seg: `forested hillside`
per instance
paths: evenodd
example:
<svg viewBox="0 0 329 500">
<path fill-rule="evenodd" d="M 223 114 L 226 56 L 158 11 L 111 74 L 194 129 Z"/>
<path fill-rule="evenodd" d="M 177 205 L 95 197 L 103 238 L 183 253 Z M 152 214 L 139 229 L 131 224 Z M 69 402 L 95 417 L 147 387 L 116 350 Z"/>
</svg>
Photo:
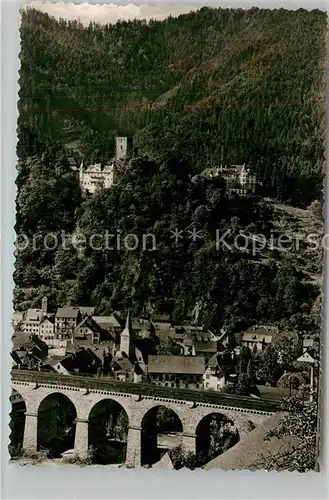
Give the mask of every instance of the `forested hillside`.
<svg viewBox="0 0 329 500">
<path fill-rule="evenodd" d="M 220 162 L 222 155 L 225 164 L 251 163 L 273 193 L 297 203 L 310 203 L 322 190 L 323 142 L 323 104 L 326 15 L 321 11 L 249 10 L 236 10 L 203 8 L 199 11 L 158 22 L 129 21 L 110 25 L 91 24 L 87 29 L 77 22 L 58 21 L 36 10 L 23 11 L 21 31 L 20 154 L 28 154 L 35 140 L 51 144 L 56 140 L 74 147 L 83 154 L 104 156 L 113 154 L 114 133 L 133 136 L 135 143 L 151 153 L 166 157 L 179 154 L 197 170 L 203 169 L 206 161 Z"/>
<path fill-rule="evenodd" d="M 303 208 L 322 196 L 324 120 L 324 72 L 326 15 L 320 12 L 251 9 L 247 11 L 203 8 L 196 12 L 159 22 L 130 21 L 109 25 L 91 24 L 86 28 L 77 22 L 58 21 L 38 11 L 29 9 L 22 12 L 20 88 L 18 134 L 17 233 L 31 234 L 80 230 L 89 235 L 107 230 L 158 234 L 161 242 L 156 252 L 84 251 L 82 255 L 60 249 L 50 251 L 28 249 L 17 254 L 15 277 L 17 286 L 16 303 L 21 307 L 35 302 L 46 292 L 53 303 L 95 303 L 102 311 L 134 304 L 137 309 L 150 302 L 159 310 L 167 311 L 180 318 L 190 312 L 197 302 L 201 304 L 201 319 L 217 326 L 228 325 L 234 327 L 255 321 L 303 322 L 306 315 L 310 323 L 312 304 L 318 292 L 301 281 L 298 271 L 290 262 L 280 262 L 268 255 L 255 259 L 215 249 L 214 236 L 216 229 L 249 230 L 267 233 L 271 230 L 272 207 L 255 199 L 230 205 L 225 198 L 223 186 L 213 181 L 192 182 L 193 176 L 211 164 L 245 163 L 253 167 L 267 195 Z M 83 200 L 67 158 L 107 161 L 114 154 L 114 134 L 131 136 L 138 151 L 131 160 L 120 183 L 90 199 Z M 174 248 L 169 232 L 176 227 L 182 229 L 194 225 L 203 229 L 203 239 L 195 243 L 185 238 Z"/>
</svg>

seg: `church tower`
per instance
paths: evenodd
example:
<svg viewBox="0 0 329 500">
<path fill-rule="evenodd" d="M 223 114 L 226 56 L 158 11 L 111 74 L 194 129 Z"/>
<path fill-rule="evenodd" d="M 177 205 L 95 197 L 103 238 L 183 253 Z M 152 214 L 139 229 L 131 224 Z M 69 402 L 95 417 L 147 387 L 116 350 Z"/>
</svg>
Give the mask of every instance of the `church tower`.
<svg viewBox="0 0 329 500">
<path fill-rule="evenodd" d="M 123 352 L 129 357 L 133 346 L 132 344 L 133 338 L 132 324 L 131 319 L 130 310 L 128 310 L 125 327 L 121 334 L 120 339 L 120 351 Z"/>
</svg>

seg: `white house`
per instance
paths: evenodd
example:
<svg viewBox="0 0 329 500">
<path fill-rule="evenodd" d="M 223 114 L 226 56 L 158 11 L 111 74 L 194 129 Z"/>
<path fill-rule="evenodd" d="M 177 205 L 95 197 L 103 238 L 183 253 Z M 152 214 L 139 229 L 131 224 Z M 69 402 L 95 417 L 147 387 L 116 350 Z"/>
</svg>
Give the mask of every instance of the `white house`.
<svg viewBox="0 0 329 500">
<path fill-rule="evenodd" d="M 226 384 L 226 379 L 220 364 L 221 355 L 217 353 L 211 357 L 208 362 L 205 372 L 203 376 L 203 385 L 205 390 L 209 390 L 218 391 L 222 390 Z"/>
<path fill-rule="evenodd" d="M 24 313 L 19 311 L 15 311 L 13 314 L 12 319 L 12 326 L 15 327 L 16 327 L 21 324 L 24 320 Z"/>
<path fill-rule="evenodd" d="M 42 318 L 40 323 L 39 326 L 39 335 L 40 339 L 44 341 L 47 345 L 52 345 L 55 335 L 55 330 L 54 319 L 51 315 L 50 317 L 46 316 L 47 317 Z"/>
<path fill-rule="evenodd" d="M 113 184 L 114 180 L 114 161 L 103 167 L 99 164 L 94 164 L 89 166 L 84 170 L 82 162 L 79 172 L 79 178 L 81 190 L 92 194 L 99 188 L 103 188 L 107 189 Z"/>
<path fill-rule="evenodd" d="M 24 333 L 31 335 L 39 335 L 39 326 L 43 316 L 43 313 L 41 309 L 36 309 L 32 308 L 27 310 L 25 320 L 23 324 L 23 329 Z"/>
<path fill-rule="evenodd" d="M 236 194 L 242 197 L 247 196 L 254 193 L 256 188 L 257 183 L 256 176 L 252 174 L 249 168 L 247 168 L 245 164 L 241 165 L 232 165 L 228 167 L 218 166 L 213 167 L 209 167 L 204 170 L 201 175 L 209 179 L 213 179 L 218 177 L 222 177 L 225 181 L 228 194 Z"/>
<path fill-rule="evenodd" d="M 115 181 L 115 175 L 116 163 L 126 158 L 128 151 L 128 137 L 116 137 L 116 156 L 109 163 L 102 168 L 101 164 L 95 164 L 88 166 L 85 170 L 82 161 L 79 171 L 79 181 L 82 192 L 94 194 L 97 189 L 102 188 L 106 189 L 110 188 Z"/>
</svg>

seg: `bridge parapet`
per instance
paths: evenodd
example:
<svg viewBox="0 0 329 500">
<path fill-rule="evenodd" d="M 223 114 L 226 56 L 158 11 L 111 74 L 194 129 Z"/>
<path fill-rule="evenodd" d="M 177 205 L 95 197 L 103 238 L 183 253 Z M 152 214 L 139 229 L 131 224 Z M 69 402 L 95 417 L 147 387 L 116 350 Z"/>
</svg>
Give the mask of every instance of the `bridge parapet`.
<svg viewBox="0 0 329 500">
<path fill-rule="evenodd" d="M 49 395 L 59 393 L 65 395 L 74 405 L 77 417 L 76 422 L 75 448 L 78 455 L 84 457 L 88 452 L 88 424 L 90 413 L 95 405 L 103 400 L 110 399 L 117 402 L 127 413 L 129 429 L 127 447 L 127 463 L 131 466 L 139 465 L 140 455 L 141 431 L 143 424 L 143 419 L 149 410 L 158 406 L 163 406 L 174 411 L 181 421 L 183 429 L 183 441 L 192 452 L 194 448 L 198 425 L 203 418 L 213 413 L 220 414 L 233 422 L 238 431 L 241 439 L 246 432 L 245 422 L 251 422 L 257 426 L 273 415 L 275 406 L 266 404 L 243 397 L 234 397 L 227 395 L 206 394 L 198 391 L 184 391 L 155 387 L 144 384 L 128 384 L 99 379 L 71 376 L 60 376 L 47 373 L 17 370 L 12 372 L 12 386 L 24 399 L 26 407 L 26 421 L 24 439 L 24 447 L 36 452 L 37 442 L 37 427 L 38 413 L 41 402 Z"/>
<path fill-rule="evenodd" d="M 20 382 L 26 384 L 34 383 L 40 386 L 52 388 L 55 384 L 58 388 L 80 391 L 84 391 L 117 395 L 118 393 L 122 397 L 134 398 L 139 397 L 143 399 L 149 398 L 159 401 L 168 401 L 177 403 L 182 402 L 190 404 L 207 405 L 218 407 L 237 409 L 243 411 L 270 414 L 280 410 L 279 404 L 273 401 L 266 401 L 244 396 L 239 396 L 235 395 L 203 391 L 160 387 L 149 384 L 139 384 L 114 381 L 110 379 L 91 377 L 61 375 L 42 372 L 38 372 L 23 370 L 12 370 L 12 382 Z"/>
</svg>

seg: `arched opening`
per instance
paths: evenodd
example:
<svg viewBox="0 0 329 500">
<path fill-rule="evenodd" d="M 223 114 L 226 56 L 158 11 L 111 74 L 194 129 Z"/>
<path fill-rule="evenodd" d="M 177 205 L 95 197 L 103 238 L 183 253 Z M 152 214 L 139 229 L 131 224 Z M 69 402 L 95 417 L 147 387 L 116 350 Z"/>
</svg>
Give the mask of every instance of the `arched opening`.
<svg viewBox="0 0 329 500">
<path fill-rule="evenodd" d="M 224 415 L 217 413 L 211 413 L 203 418 L 199 423 L 196 430 L 196 457 L 197 465 L 200 467 L 227 450 L 236 444 L 239 440 L 239 433 L 232 420 L 231 420 Z"/>
<path fill-rule="evenodd" d="M 172 410 L 162 405 L 151 408 L 143 417 L 141 429 L 141 465 L 152 465 L 160 460 L 163 455 L 169 451 L 180 446 L 182 438 L 183 426 L 181 421 L 177 414 Z"/>
<path fill-rule="evenodd" d="M 25 419 L 26 407 L 25 402 L 21 395 L 15 390 L 13 390 L 10 399 L 11 404 L 10 423 L 10 427 L 11 431 L 10 436 L 10 443 L 8 449 L 11 457 L 14 458 L 19 456 L 22 450 L 23 444 L 24 433 L 25 425 Z"/>
<path fill-rule="evenodd" d="M 77 416 L 75 406 L 68 397 L 60 393 L 53 393 L 46 397 L 40 404 L 38 411 L 38 420 L 37 443 L 38 451 L 46 451 L 49 458 L 59 458 L 63 452 L 74 448 L 76 420 Z"/>
<path fill-rule="evenodd" d="M 96 404 L 92 409 L 89 415 L 88 438 L 89 449 L 91 458 L 94 463 L 105 464 L 110 464 L 124 463 L 126 457 L 127 439 L 129 422 L 127 414 L 123 407 L 115 401 L 110 399 L 104 399 Z"/>
</svg>

